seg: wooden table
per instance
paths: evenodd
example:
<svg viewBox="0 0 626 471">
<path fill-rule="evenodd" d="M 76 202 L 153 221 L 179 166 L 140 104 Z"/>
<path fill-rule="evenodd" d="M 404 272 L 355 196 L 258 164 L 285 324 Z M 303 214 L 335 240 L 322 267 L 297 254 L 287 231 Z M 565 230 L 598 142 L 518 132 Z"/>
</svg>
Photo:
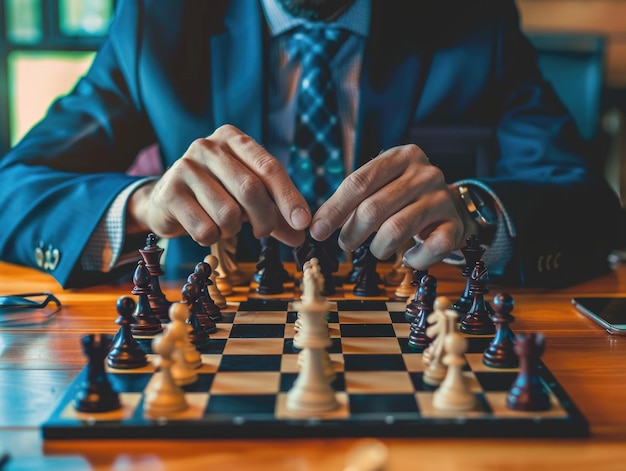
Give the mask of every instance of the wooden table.
<svg viewBox="0 0 626 471">
<path fill-rule="evenodd" d="M 11 454 L 6 469 L 109 469 L 179 469 L 238 470 L 243 469 L 276 470 L 343 470 L 348 452 L 360 443 L 358 439 L 99 441 L 75 441 L 43 442 L 39 428 L 74 376 L 86 363 L 77 341 L 83 333 L 115 332 L 115 299 L 129 292 L 130 285 L 98 287 L 76 291 L 62 290 L 52 278 L 30 269 L 0 263 L 0 294 L 40 291 L 51 291 L 63 302 L 63 309 L 47 321 L 25 326 L 0 325 L 0 447 Z M 612 336 L 576 312 L 570 302 L 573 295 L 626 293 L 626 266 L 619 266 L 614 271 L 594 280 L 560 290 L 506 288 L 514 297 L 515 332 L 540 331 L 547 335 L 547 348 L 542 358 L 590 422 L 591 437 L 586 439 L 439 439 L 430 438 L 382 439 L 389 452 L 387 471 L 415 469 L 626 469 L 626 337 Z M 441 265 L 432 270 L 439 280 L 439 293 L 456 299 L 464 286 L 458 269 Z M 162 286 L 170 299 L 177 299 L 180 288 L 177 284 L 166 284 Z M 505 288 L 491 286 L 491 295 Z"/>
</svg>

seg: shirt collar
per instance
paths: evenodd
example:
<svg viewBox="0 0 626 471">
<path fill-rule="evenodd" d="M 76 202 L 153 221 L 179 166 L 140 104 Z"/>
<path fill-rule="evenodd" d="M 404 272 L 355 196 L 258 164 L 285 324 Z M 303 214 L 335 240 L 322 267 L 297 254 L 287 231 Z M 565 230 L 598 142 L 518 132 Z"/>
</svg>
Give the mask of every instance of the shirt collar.
<svg viewBox="0 0 626 471">
<path fill-rule="evenodd" d="M 370 0 L 356 0 L 346 11 L 330 24 L 366 38 L 368 37 L 371 13 L 371 9 Z M 282 9 L 276 0 L 261 0 L 269 27 L 271 36 L 277 36 L 303 24 L 310 24 L 311 22 L 300 18 L 296 18 L 291 16 Z"/>
</svg>

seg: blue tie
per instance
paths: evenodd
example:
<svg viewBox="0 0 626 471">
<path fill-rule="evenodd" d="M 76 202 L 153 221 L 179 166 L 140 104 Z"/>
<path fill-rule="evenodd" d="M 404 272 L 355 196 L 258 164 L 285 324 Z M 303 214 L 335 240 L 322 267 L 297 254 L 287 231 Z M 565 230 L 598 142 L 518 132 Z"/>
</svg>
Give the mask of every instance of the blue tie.
<svg viewBox="0 0 626 471">
<path fill-rule="evenodd" d="M 314 212 L 336 190 L 345 175 L 343 162 L 342 135 L 338 113 L 337 94 L 330 67 L 330 62 L 347 36 L 347 32 L 320 26 L 298 29 L 291 38 L 291 43 L 301 63 L 302 71 L 300 87 L 297 100 L 296 121 L 294 141 L 290 149 L 289 175 Z"/>
</svg>

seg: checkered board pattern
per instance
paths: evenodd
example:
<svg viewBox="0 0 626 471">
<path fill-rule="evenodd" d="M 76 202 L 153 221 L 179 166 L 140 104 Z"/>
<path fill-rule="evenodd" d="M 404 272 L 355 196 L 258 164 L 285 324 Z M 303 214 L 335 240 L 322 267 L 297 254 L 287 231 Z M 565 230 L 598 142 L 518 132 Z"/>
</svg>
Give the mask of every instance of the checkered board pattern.
<svg viewBox="0 0 626 471">
<path fill-rule="evenodd" d="M 482 364 L 482 353 L 490 341 L 488 337 L 468 337 L 467 365 L 464 372 L 478 400 L 478 409 L 469 412 L 455 413 L 438 411 L 432 407 L 433 390 L 422 382 L 423 367 L 421 354 L 408 346 L 409 325 L 404 318 L 404 302 L 376 300 L 335 300 L 328 319 L 332 344 L 329 350 L 336 373 L 333 383 L 340 405 L 339 409 L 316 418 L 302 418 L 286 409 L 286 395 L 297 375 L 297 353 L 293 347 L 294 324 L 297 315 L 289 301 L 277 299 L 251 299 L 230 304 L 202 356 L 203 364 L 199 371 L 199 382 L 184 388 L 189 406 L 187 410 L 167 419 L 151 420 L 144 416 L 142 404 L 144 393 L 159 372 L 151 365 L 140 369 L 109 371 L 109 378 L 123 405 L 121 410 L 100 414 L 77 413 L 72 404 L 76 391 L 85 377 L 85 369 L 78 375 L 51 416 L 43 425 L 43 436 L 48 439 L 111 438 L 239 438 L 361 436 L 558 436 L 565 437 L 588 435 L 588 423 L 544 364 L 540 368 L 543 385 L 551 395 L 552 409 L 544 412 L 521 412 L 508 410 L 505 406 L 506 393 L 518 373 L 515 369 L 491 369 Z"/>
</svg>

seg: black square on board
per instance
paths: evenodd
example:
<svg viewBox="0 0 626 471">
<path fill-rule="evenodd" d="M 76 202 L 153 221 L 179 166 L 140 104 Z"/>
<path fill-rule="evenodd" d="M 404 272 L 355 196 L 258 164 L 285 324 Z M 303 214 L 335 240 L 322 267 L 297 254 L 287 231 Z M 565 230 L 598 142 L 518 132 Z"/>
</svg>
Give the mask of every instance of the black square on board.
<svg viewBox="0 0 626 471">
<path fill-rule="evenodd" d="M 281 355 L 224 355 L 219 366 L 219 372 L 258 372 L 265 371 L 276 372 L 280 371 Z"/>
<path fill-rule="evenodd" d="M 284 336 L 285 324 L 233 324 L 232 328 L 229 335 L 229 338 L 283 338 Z"/>
<path fill-rule="evenodd" d="M 344 371 L 405 371 L 406 369 L 402 355 L 398 354 L 344 354 Z"/>
<path fill-rule="evenodd" d="M 474 372 L 475 376 L 482 388 L 486 392 L 504 392 L 510 389 L 518 374 L 517 372 L 505 371 L 499 371 L 494 370 L 493 372 Z"/>
<path fill-rule="evenodd" d="M 250 300 L 242 302 L 239 305 L 238 311 L 287 311 L 288 305 L 287 301 L 271 299 L 250 299 Z"/>
<path fill-rule="evenodd" d="M 392 323 L 410 323 L 406 320 L 405 313 L 406 312 L 391 311 L 389 313 Z"/>
<path fill-rule="evenodd" d="M 349 400 L 350 406 L 350 412 L 352 416 L 361 413 L 387 413 L 389 414 L 407 412 L 418 413 L 418 406 L 414 395 L 410 394 L 350 394 Z"/>
<path fill-rule="evenodd" d="M 121 373 L 119 374 L 108 374 L 109 380 L 114 391 L 121 393 L 126 393 L 130 392 L 134 393 L 143 392 L 154 373 L 143 373 L 135 374 Z"/>
<path fill-rule="evenodd" d="M 209 401 L 208 405 L 205 411 L 205 416 L 212 414 L 230 414 L 234 415 L 249 414 L 273 414 L 277 395 L 271 395 L 211 395 Z"/>
</svg>

